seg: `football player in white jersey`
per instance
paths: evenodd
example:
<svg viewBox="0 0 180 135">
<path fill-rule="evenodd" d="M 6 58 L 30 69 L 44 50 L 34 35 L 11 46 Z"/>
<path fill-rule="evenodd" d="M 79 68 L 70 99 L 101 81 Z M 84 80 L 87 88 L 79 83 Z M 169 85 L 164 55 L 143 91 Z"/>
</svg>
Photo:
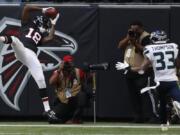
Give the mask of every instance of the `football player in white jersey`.
<svg viewBox="0 0 180 135">
<path fill-rule="evenodd" d="M 152 41 L 152 45 L 150 45 L 146 46 L 143 53 L 144 53 L 145 59 L 143 63 L 140 67 L 136 67 L 131 70 L 138 71 L 145 71 L 148 66 L 152 65 L 154 71 L 155 77 L 155 82 L 159 82 L 159 86 L 156 88 L 159 96 L 160 104 L 160 118 L 161 124 L 166 124 L 167 122 L 167 107 L 166 109 L 167 102 L 167 98 L 168 96 L 173 99 L 173 105 L 179 117 L 180 117 L 180 91 L 177 82 L 178 82 L 178 78 L 176 74 L 179 60 L 178 55 L 179 51 L 178 49 L 178 45 L 174 43 L 169 43 L 168 40 L 167 35 L 164 31 L 160 30 L 158 31 L 152 32 L 150 37 Z"/>
</svg>

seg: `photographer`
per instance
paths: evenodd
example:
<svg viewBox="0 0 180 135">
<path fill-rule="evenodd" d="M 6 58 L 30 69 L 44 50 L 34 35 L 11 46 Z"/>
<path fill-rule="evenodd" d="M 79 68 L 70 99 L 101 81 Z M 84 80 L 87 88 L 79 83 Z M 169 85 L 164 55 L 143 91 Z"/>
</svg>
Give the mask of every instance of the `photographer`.
<svg viewBox="0 0 180 135">
<path fill-rule="evenodd" d="M 53 110 L 57 115 L 58 118 L 62 120 L 62 123 L 77 123 L 77 124 L 82 122 L 81 120 L 83 108 L 85 107 L 87 98 L 85 92 L 82 91 L 82 83 L 84 74 L 82 70 L 79 69 L 74 67 L 73 61 L 73 57 L 71 55 L 67 55 L 63 57 L 63 60 L 60 65 L 58 70 L 54 71 L 53 75 L 50 77 L 49 82 L 51 85 L 55 86 L 56 90 L 55 89 L 56 95 L 56 99 L 54 103 L 54 107 Z M 54 123 L 52 120 L 51 123 Z"/>
<path fill-rule="evenodd" d="M 153 72 L 151 68 L 150 69 L 147 73 L 143 75 L 140 75 L 130 70 L 129 69 L 126 73 L 127 84 L 129 91 L 132 103 L 132 106 L 135 114 L 134 118 L 134 122 L 140 123 L 145 122 L 146 119 L 145 114 L 146 114 L 150 113 L 147 119 L 154 122 L 155 116 L 157 115 L 156 112 L 155 104 L 152 93 L 150 92 L 147 94 L 142 95 L 140 94 L 140 90 L 148 85 L 148 78 L 154 79 L 153 78 Z M 124 49 L 125 51 L 124 58 L 124 62 L 128 64 L 130 67 L 134 67 L 139 66 L 141 65 L 144 59 L 142 52 L 144 47 L 145 46 L 150 43 L 150 39 L 149 38 L 150 34 L 144 30 L 143 25 L 141 22 L 137 21 L 131 23 L 126 37 L 119 42 L 118 48 Z M 148 108 L 144 109 L 149 111 L 143 113 L 144 107 L 149 107 L 149 104 L 153 104 L 150 106 L 154 107 L 150 110 Z"/>
</svg>

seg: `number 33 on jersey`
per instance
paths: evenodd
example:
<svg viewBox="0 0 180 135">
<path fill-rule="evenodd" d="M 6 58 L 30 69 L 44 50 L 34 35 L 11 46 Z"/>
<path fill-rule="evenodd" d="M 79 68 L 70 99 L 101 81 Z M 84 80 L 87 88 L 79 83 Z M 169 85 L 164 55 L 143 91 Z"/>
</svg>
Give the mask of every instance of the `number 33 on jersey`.
<svg viewBox="0 0 180 135">
<path fill-rule="evenodd" d="M 144 55 L 151 61 L 155 74 L 155 79 L 158 81 L 175 81 L 177 80 L 176 73 L 175 61 L 178 55 L 178 45 L 174 43 L 166 43 L 164 44 L 159 44 L 149 45 L 145 47 L 144 51 Z"/>
</svg>

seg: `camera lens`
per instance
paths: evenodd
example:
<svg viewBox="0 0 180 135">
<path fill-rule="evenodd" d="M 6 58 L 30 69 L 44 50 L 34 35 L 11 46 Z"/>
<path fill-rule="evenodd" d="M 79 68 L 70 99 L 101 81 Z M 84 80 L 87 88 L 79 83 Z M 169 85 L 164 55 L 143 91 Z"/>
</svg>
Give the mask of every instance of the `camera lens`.
<svg viewBox="0 0 180 135">
<path fill-rule="evenodd" d="M 131 37 L 135 37 L 135 35 L 136 35 L 134 31 L 128 31 L 129 36 Z"/>
</svg>

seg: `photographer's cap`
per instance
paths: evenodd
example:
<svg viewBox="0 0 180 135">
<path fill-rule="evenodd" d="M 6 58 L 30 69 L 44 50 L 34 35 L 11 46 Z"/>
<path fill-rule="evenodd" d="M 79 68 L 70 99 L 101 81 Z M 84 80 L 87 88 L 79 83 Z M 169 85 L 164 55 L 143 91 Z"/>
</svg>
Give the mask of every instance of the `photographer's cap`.
<svg viewBox="0 0 180 135">
<path fill-rule="evenodd" d="M 66 62 L 72 62 L 73 60 L 73 56 L 69 55 L 65 55 L 63 58 L 63 61 Z"/>
</svg>

